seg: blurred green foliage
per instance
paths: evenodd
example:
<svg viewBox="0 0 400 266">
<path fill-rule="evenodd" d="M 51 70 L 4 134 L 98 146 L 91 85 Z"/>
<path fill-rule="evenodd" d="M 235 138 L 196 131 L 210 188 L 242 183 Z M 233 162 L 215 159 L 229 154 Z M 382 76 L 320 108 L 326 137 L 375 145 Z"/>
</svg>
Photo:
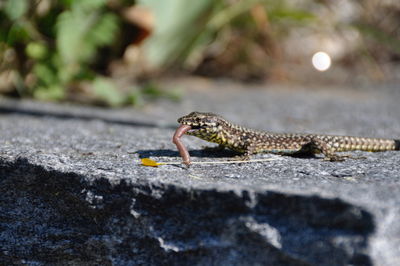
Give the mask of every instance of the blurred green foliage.
<svg viewBox="0 0 400 266">
<path fill-rule="evenodd" d="M 217 75 L 228 72 L 235 77 L 255 75 L 264 78 L 282 58 L 281 41 L 294 29 L 302 27 L 310 27 L 320 22 L 312 10 L 320 5 L 329 5 L 329 1 L 300 1 L 303 5 L 294 5 L 290 0 L 206 0 L 196 1 L 176 0 L 0 0 L 0 90 L 8 86 L 10 92 L 22 97 L 32 97 L 45 100 L 75 100 L 83 95 L 89 102 L 112 106 L 131 104 L 140 104 L 150 99 L 164 97 L 175 100 L 180 94 L 163 90 L 153 82 L 145 82 L 140 85 L 139 79 L 147 78 L 164 70 L 178 69 L 198 73 L 213 73 Z M 381 52 L 381 44 L 385 49 L 387 55 L 399 54 L 400 40 L 395 33 L 397 23 L 376 23 L 380 16 L 372 16 L 368 15 L 352 25 L 367 39 L 371 39 L 377 42 L 376 51 Z M 140 27 L 132 22 L 144 19 L 145 14 L 139 12 L 133 20 L 126 17 L 125 11 L 133 9 L 137 6 L 148 7 L 155 21 L 153 26 L 146 29 L 151 35 L 143 43 L 133 41 L 140 33 Z M 124 83 L 118 80 L 121 75 L 112 75 L 115 70 L 113 63 L 121 60 L 132 45 L 137 49 L 133 54 L 140 53 L 147 63 L 136 61 L 130 65 L 119 65 L 119 69 L 136 69 L 123 72 L 128 81 Z M 391 19 L 396 22 L 398 9 L 391 8 Z M 143 74 L 135 70 L 144 68 Z"/>
<path fill-rule="evenodd" d="M 373 40 L 377 43 L 384 46 L 386 49 L 391 51 L 400 55 L 400 31 L 397 37 L 393 34 L 388 33 L 381 29 L 375 24 L 357 23 L 353 25 L 362 33 L 365 38 L 369 38 Z"/>
<path fill-rule="evenodd" d="M 35 80 L 15 84 L 19 89 L 20 94 L 33 96 L 40 99 L 53 100 L 63 99 L 69 86 L 78 81 L 88 79 L 92 79 L 97 75 L 92 70 L 90 66 L 99 48 L 111 44 L 119 29 L 119 18 L 112 12 L 106 8 L 106 0 L 62 0 L 50 2 L 47 1 L 48 7 L 41 11 L 39 9 L 40 2 L 27 0 L 6 0 L 0 14 L 1 18 L 0 39 L 3 43 L 0 53 L 11 53 L 16 56 L 9 62 L 3 62 L 2 69 L 6 67 L 13 68 L 17 80 L 25 80 L 26 76 L 31 73 Z"/>
<path fill-rule="evenodd" d="M 118 13 L 118 7 L 128 7 L 134 5 L 133 1 L 118 1 L 117 9 L 112 6 L 108 0 L 59 0 L 55 1 L 47 0 L 34 1 L 28 0 L 5 0 L 0 3 L 0 55 L 2 59 L 0 63 L 0 72 L 12 71 L 12 86 L 16 88 L 19 96 L 30 96 L 43 100 L 54 100 L 77 99 L 68 95 L 89 88 L 85 93 L 90 96 L 85 98 L 93 103 L 111 106 L 118 106 L 128 104 L 139 104 L 156 95 L 161 97 L 176 98 L 176 92 L 166 93 L 153 84 L 150 91 L 148 85 L 139 86 L 135 84 L 121 90 L 113 79 L 102 75 L 95 67 L 97 61 L 102 60 L 102 50 L 106 47 L 110 49 L 118 43 L 118 39 L 121 35 L 121 17 Z M 107 69 L 107 65 L 99 68 Z"/>
<path fill-rule="evenodd" d="M 261 60 L 271 61 L 275 55 L 279 53 L 276 42 L 287 34 L 289 28 L 302 27 L 308 25 L 315 20 L 315 16 L 310 12 L 304 9 L 291 7 L 287 1 L 263 0 L 217 1 L 209 0 L 193 1 L 189 6 L 185 0 L 168 0 L 164 1 L 152 0 L 137 0 L 141 4 L 147 6 L 154 12 L 156 19 L 156 28 L 154 33 L 147 43 L 145 48 L 150 62 L 157 67 L 176 66 L 188 69 L 196 69 L 212 47 L 218 47 L 219 51 L 235 46 L 235 51 L 228 55 L 233 63 L 238 65 L 242 64 L 249 68 L 249 71 L 253 71 L 252 65 L 258 65 L 251 50 L 253 46 L 263 51 L 265 58 L 260 58 L 259 64 Z M 240 35 L 240 45 L 231 36 Z"/>
</svg>

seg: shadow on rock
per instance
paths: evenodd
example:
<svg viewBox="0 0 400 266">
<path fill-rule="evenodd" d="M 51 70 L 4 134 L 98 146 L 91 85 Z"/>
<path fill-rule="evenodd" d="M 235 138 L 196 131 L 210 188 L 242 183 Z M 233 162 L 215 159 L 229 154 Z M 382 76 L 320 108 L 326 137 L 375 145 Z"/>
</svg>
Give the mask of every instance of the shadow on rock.
<svg viewBox="0 0 400 266">
<path fill-rule="evenodd" d="M 197 150 L 189 150 L 189 152 L 192 157 L 205 158 L 217 158 L 232 157 L 239 154 L 229 150 L 211 151 L 206 150 L 208 149 L 199 149 Z M 178 151 L 176 151 L 168 149 L 149 149 L 145 150 L 139 150 L 135 153 L 139 154 L 139 158 L 146 158 L 154 156 L 155 157 L 180 157 L 180 155 Z"/>
</svg>

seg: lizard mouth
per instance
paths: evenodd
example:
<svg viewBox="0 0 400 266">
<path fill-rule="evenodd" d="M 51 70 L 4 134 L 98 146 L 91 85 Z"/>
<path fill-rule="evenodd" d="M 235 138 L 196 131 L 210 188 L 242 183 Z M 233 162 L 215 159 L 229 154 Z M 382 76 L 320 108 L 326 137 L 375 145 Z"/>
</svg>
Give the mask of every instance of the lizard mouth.
<svg viewBox="0 0 400 266">
<path fill-rule="evenodd" d="M 202 128 L 204 128 L 199 125 L 190 125 L 189 124 L 190 128 L 187 132 L 187 133 L 192 134 L 190 133 L 195 133 L 201 130 Z"/>
<path fill-rule="evenodd" d="M 193 134 L 200 131 L 200 130 L 206 128 L 201 126 L 197 124 L 195 124 L 182 122 L 180 123 L 182 126 L 185 125 L 190 127 L 186 132 L 186 134 Z"/>
<path fill-rule="evenodd" d="M 191 128 L 191 130 L 198 130 L 202 128 L 200 125 L 189 125 Z"/>
</svg>

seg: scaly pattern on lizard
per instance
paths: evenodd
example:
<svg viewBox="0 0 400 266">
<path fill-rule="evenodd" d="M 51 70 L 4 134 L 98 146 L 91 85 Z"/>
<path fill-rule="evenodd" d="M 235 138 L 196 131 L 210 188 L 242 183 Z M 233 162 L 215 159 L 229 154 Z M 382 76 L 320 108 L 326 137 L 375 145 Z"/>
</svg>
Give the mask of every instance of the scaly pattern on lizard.
<svg viewBox="0 0 400 266">
<path fill-rule="evenodd" d="M 244 158 L 249 158 L 250 155 L 263 152 L 270 153 L 275 153 L 284 155 L 308 153 L 309 154 L 317 154 L 321 153 L 325 156 L 325 160 L 336 161 L 342 161 L 346 156 L 340 156 L 335 152 L 352 151 L 357 150 L 374 152 L 381 151 L 400 150 L 400 140 L 391 139 L 371 138 L 331 135 L 309 134 L 300 134 L 264 132 L 246 128 L 229 122 L 220 116 L 212 113 L 193 112 L 178 119 L 178 123 L 192 127 L 185 134 L 195 136 L 207 141 L 219 144 L 219 148 L 228 148 L 232 150 L 244 154 Z"/>
</svg>

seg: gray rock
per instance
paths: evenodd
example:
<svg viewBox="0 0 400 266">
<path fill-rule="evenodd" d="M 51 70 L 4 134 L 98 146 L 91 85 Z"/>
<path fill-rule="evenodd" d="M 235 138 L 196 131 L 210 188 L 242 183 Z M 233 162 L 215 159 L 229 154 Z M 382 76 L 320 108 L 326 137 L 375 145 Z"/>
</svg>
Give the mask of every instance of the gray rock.
<svg viewBox="0 0 400 266">
<path fill-rule="evenodd" d="M 0 265 L 33 265 L 400 265 L 400 152 L 369 153 L 354 152 L 368 159 L 332 163 L 315 158 L 297 158 L 263 154 L 254 157 L 276 159 L 272 161 L 244 164 L 194 165 L 187 169 L 181 166 L 167 165 L 154 168 L 140 166 L 139 157 L 150 157 L 158 161 L 178 161 L 179 155 L 171 141 L 177 117 L 194 110 L 217 112 L 238 123 L 264 130 L 360 135 L 376 137 L 400 137 L 399 92 L 383 88 L 379 91 L 346 89 L 330 90 L 250 89 L 222 88 L 235 85 L 223 82 L 207 85 L 215 89 L 193 90 L 179 105 L 162 101 L 142 110 L 123 109 L 112 110 L 5 100 L 0 101 L 0 184 Z M 186 136 L 184 140 L 195 161 L 224 160 L 234 154 L 228 151 L 212 152 L 200 150 L 206 142 Z"/>
</svg>

